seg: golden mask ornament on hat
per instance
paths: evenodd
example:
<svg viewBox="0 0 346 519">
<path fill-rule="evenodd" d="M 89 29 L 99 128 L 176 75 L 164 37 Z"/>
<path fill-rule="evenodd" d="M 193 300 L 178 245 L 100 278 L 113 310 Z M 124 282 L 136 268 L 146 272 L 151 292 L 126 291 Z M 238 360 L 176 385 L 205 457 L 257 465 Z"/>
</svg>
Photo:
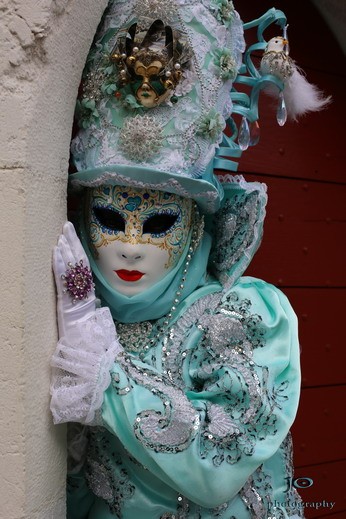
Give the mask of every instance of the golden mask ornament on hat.
<svg viewBox="0 0 346 519">
<path fill-rule="evenodd" d="M 174 90 L 183 77 L 182 69 L 188 65 L 190 59 L 190 55 L 179 34 L 174 31 L 169 25 L 164 25 L 163 20 L 155 20 L 147 32 L 141 30 L 139 24 L 135 23 L 119 37 L 110 57 L 111 61 L 116 64 L 118 71 L 118 90 L 114 95 L 121 97 L 123 88 L 130 87 L 138 103 L 146 108 L 154 108 L 170 97 L 173 103 L 178 100 L 174 95 Z"/>
</svg>

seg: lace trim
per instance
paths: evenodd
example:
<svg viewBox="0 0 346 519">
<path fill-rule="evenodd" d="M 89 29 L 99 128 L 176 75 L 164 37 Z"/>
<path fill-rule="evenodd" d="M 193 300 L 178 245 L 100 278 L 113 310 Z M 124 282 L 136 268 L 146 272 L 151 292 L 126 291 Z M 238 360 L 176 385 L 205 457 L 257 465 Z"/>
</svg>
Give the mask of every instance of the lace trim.
<svg viewBox="0 0 346 519">
<path fill-rule="evenodd" d="M 212 191 L 198 192 L 194 194 L 190 193 L 187 189 L 183 188 L 178 180 L 171 178 L 167 178 L 167 181 L 156 183 L 144 182 L 134 179 L 132 179 L 124 175 L 114 172 L 109 171 L 104 173 L 97 178 L 92 180 L 73 179 L 71 183 L 75 186 L 88 187 L 90 188 L 105 184 L 110 180 L 119 185 L 126 185 L 144 189 L 144 188 L 172 192 L 186 198 L 202 199 L 206 200 L 207 210 L 208 212 L 212 212 L 219 195 L 216 191 Z"/>
<path fill-rule="evenodd" d="M 248 266 L 260 244 L 262 237 L 263 222 L 266 214 L 265 207 L 267 199 L 266 185 L 256 182 L 250 184 L 246 182 L 242 176 L 223 175 L 218 177 L 222 185 L 233 184 L 239 185 L 241 190 L 235 192 L 231 199 L 226 201 L 224 205 L 216 214 L 217 228 L 215 240 L 216 245 L 212 251 L 211 256 L 214 273 L 224 287 L 224 292 L 228 291 Z"/>
<path fill-rule="evenodd" d="M 59 341 L 51 363 L 54 369 L 51 387 L 51 409 L 55 423 L 76 422 L 88 424 L 95 423 L 95 412 L 102 407 L 103 394 L 111 382 L 110 371 L 116 357 L 122 349 L 117 339 L 115 328 L 110 312 L 108 308 L 102 308 L 95 311 L 93 315 L 84 320 L 79 321 L 76 325 L 76 331 L 79 337 L 78 342 L 71 344 L 63 337 Z"/>
</svg>

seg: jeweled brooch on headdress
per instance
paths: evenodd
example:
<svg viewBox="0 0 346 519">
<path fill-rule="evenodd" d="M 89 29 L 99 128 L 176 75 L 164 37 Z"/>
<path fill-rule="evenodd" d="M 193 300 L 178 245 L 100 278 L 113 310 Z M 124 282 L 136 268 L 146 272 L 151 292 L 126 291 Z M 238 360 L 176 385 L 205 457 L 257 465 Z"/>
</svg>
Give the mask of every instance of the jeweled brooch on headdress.
<svg viewBox="0 0 346 519">
<path fill-rule="evenodd" d="M 169 26 L 164 24 L 162 20 L 157 19 L 153 22 L 147 31 L 143 31 L 138 23 L 132 24 L 125 35 L 119 37 L 110 58 L 117 66 L 118 77 L 117 82 L 118 90 L 115 95 L 131 92 L 139 103 L 148 109 L 159 105 L 170 96 L 173 103 L 177 99 L 172 95 L 175 88 L 182 79 L 182 69 L 187 67 L 190 57 L 187 46 L 183 44 L 180 35 Z"/>
<path fill-rule="evenodd" d="M 157 106 L 166 100 L 176 103 L 178 99 L 174 94 L 174 90 L 183 78 L 183 71 L 188 69 L 192 52 L 181 33 L 175 30 L 169 25 L 165 25 L 162 20 L 158 19 L 150 24 L 149 28 L 141 23 L 134 23 L 129 27 L 122 29 L 110 54 L 106 56 L 98 71 L 94 71 L 87 75 L 83 89 L 83 97 L 88 100 L 92 99 L 96 101 L 108 95 L 113 95 L 124 106 L 129 109 L 152 108 Z"/>
</svg>

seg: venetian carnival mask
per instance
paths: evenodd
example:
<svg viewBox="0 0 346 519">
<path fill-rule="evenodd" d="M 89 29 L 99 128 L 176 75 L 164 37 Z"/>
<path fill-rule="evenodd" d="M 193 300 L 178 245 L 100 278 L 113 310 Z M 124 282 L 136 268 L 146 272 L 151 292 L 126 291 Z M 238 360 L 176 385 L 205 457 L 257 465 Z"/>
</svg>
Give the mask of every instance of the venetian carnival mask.
<svg viewBox="0 0 346 519">
<path fill-rule="evenodd" d="M 100 270 L 113 289 L 127 296 L 133 296 L 147 289 L 157 283 L 176 266 L 186 246 L 191 226 L 193 201 L 174 194 L 159 191 L 118 186 L 103 186 L 90 189 L 87 201 L 87 227 L 91 249 Z"/>
</svg>

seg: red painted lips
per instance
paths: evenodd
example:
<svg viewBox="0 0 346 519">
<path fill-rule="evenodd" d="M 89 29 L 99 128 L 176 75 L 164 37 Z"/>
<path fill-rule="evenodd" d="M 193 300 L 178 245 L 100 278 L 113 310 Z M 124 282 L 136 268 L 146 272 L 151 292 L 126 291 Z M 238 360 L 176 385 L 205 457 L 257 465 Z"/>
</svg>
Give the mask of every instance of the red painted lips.
<svg viewBox="0 0 346 519">
<path fill-rule="evenodd" d="M 118 276 L 121 279 L 125 281 L 131 282 L 138 281 L 144 274 L 144 273 L 134 270 L 131 271 L 123 269 L 118 270 L 114 271 Z"/>
</svg>

